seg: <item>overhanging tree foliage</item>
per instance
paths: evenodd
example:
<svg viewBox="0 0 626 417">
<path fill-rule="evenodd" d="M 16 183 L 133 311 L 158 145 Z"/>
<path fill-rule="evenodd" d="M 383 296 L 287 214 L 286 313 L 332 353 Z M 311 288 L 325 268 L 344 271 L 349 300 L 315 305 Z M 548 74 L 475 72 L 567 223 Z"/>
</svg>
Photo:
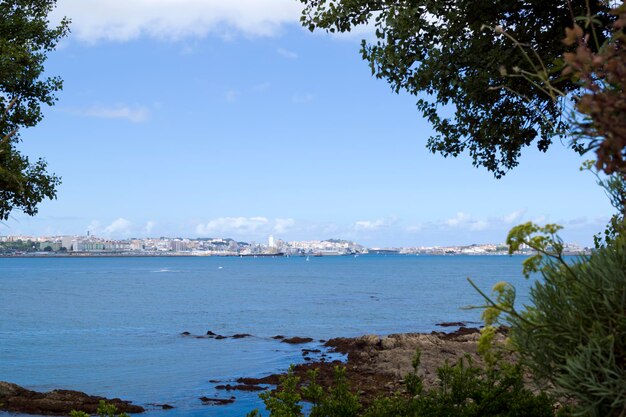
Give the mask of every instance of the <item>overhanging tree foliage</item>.
<svg viewBox="0 0 626 417">
<path fill-rule="evenodd" d="M 49 27 L 48 15 L 55 6 L 57 0 L 0 0 L 0 210 L 0 219 L 6 220 L 13 209 L 18 209 L 30 215 L 37 214 L 37 204 L 46 198 L 55 198 L 60 179 L 53 174 L 48 174 L 46 163 L 42 158 L 33 163 L 17 149 L 20 139 L 20 129 L 34 126 L 43 119 L 41 105 L 53 105 L 56 100 L 55 93 L 61 89 L 63 83 L 59 77 L 43 77 L 46 56 L 68 32 L 68 20 L 64 20 L 56 27 Z"/>
<path fill-rule="evenodd" d="M 567 125 L 561 120 L 562 110 L 559 104 L 525 79 L 507 76 L 499 68 L 519 68 L 533 71 L 518 49 L 506 38 L 483 28 L 487 26 L 500 29 L 536 52 L 546 64 L 546 70 L 552 85 L 562 91 L 570 92 L 579 88 L 569 78 L 561 78 L 564 33 L 566 27 L 571 27 L 576 16 L 595 15 L 603 28 L 616 18 L 609 14 L 607 2 L 600 0 L 413 0 L 300 0 L 305 5 L 301 20 L 302 24 L 311 30 L 318 28 L 332 32 L 346 32 L 358 25 L 367 24 L 374 25 L 376 40 L 371 43 L 363 41 L 361 51 L 376 77 L 387 80 L 395 92 L 405 91 L 417 97 L 417 107 L 433 126 L 435 133 L 427 142 L 428 148 L 434 153 L 452 157 L 468 151 L 476 166 L 485 166 L 498 178 L 517 165 L 522 149 L 534 142 L 539 150 L 546 151 L 554 139 L 565 137 Z M 598 32 L 600 45 L 606 33 Z M 452 111 L 453 117 L 445 117 Z"/>
</svg>

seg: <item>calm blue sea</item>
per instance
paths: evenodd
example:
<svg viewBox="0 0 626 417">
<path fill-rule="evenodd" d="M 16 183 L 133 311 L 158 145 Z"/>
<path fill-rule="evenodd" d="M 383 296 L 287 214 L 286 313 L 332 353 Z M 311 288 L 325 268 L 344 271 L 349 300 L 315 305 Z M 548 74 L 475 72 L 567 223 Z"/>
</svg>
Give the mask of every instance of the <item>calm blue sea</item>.
<svg viewBox="0 0 626 417">
<path fill-rule="evenodd" d="M 321 339 L 343 336 L 441 330 L 434 324 L 445 321 L 478 321 L 480 312 L 460 307 L 480 303 L 481 299 L 465 280 L 469 276 L 485 290 L 502 279 L 514 283 L 523 302 L 529 283 L 521 277 L 522 257 L 492 256 L 353 256 L 312 258 L 228 258 L 206 257 L 178 258 L 0 258 L 0 379 L 43 391 L 59 388 L 82 390 L 90 394 L 124 398 L 147 407 L 149 417 L 240 416 L 261 405 L 256 393 L 235 392 L 236 402 L 228 406 L 205 406 L 198 397 L 230 397 L 229 393 L 216 390 L 210 380 L 230 381 L 242 376 L 258 377 L 285 370 L 289 364 L 302 362 L 301 348 L 309 346 L 293 346 L 271 339 L 273 335 L 306 336 Z M 253 338 L 219 340 L 182 337 L 180 333 L 204 334 L 209 330 L 219 334 L 251 333 Z M 167 411 L 150 407 L 150 403 L 169 403 L 177 408 Z"/>
</svg>

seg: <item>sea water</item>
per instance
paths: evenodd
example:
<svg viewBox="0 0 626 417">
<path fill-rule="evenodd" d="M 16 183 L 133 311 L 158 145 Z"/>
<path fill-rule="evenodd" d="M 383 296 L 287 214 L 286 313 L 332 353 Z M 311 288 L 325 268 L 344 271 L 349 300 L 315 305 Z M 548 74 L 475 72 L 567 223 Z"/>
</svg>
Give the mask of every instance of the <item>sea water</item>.
<svg viewBox="0 0 626 417">
<path fill-rule="evenodd" d="M 247 258 L 229 257 L 81 258 L 0 258 L 0 380 L 12 382 L 40 392 L 58 388 L 80 390 L 89 394 L 128 399 L 147 408 L 148 417 L 241 416 L 262 405 L 256 393 L 216 391 L 214 381 L 230 382 L 240 377 L 259 377 L 286 370 L 291 363 L 303 363 L 302 347 L 319 347 L 319 341 L 333 337 L 443 330 L 436 323 L 452 321 L 479 322 L 480 311 L 461 308 L 484 303 L 465 278 L 469 277 L 485 291 L 503 279 L 516 285 L 520 302 L 526 301 L 530 283 L 520 276 L 523 257 L 495 256 L 363 256 Z M 316 340 L 308 345 L 290 345 L 271 338 L 276 335 L 311 337 Z M 226 398 L 236 395 L 234 404 L 223 406 L 203 406 L 199 396 Z M 226 336 L 248 332 L 252 337 L 220 340 L 194 337 L 210 331 Z M 176 408 L 166 411 L 150 404 L 171 404 Z"/>
</svg>

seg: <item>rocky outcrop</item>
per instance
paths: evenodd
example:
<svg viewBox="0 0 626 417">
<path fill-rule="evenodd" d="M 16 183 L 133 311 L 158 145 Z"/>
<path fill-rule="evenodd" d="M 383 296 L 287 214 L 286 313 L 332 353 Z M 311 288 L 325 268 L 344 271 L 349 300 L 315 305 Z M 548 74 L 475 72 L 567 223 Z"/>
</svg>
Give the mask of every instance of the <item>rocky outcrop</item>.
<svg viewBox="0 0 626 417">
<path fill-rule="evenodd" d="M 231 391 L 235 390 L 252 392 L 257 391 L 262 391 L 266 389 L 268 389 L 258 385 L 239 384 L 237 385 L 225 384 L 227 385 L 219 385 L 215 386 L 216 389 L 221 390 Z"/>
<path fill-rule="evenodd" d="M 197 339 L 210 339 L 221 340 L 229 338 L 236 339 L 241 339 L 245 338 L 254 337 L 253 335 L 246 333 L 238 333 L 231 336 L 227 336 L 221 335 L 210 330 L 204 335 L 193 335 L 187 331 L 180 333 L 181 336 L 188 337 L 193 337 Z"/>
<path fill-rule="evenodd" d="M 308 337 L 299 337 L 295 336 L 297 337 L 285 338 L 281 340 L 282 343 L 295 344 L 300 344 L 309 343 L 313 341 L 313 339 Z"/>
<path fill-rule="evenodd" d="M 28 414 L 47 415 L 68 415 L 72 410 L 83 411 L 89 414 L 95 414 L 101 400 L 114 405 L 120 412 L 133 413 L 141 413 L 146 410 L 142 407 L 131 403 L 118 398 L 110 399 L 98 396 L 91 396 L 82 392 L 69 390 L 55 390 L 43 393 L 29 390 L 15 384 L 7 382 L 0 382 L 0 410 L 5 411 Z"/>
<path fill-rule="evenodd" d="M 218 398 L 200 397 L 200 399 L 204 405 L 226 405 L 231 404 L 235 402 L 235 397 L 230 396 L 232 397 L 226 399 L 222 398 Z"/>
<path fill-rule="evenodd" d="M 318 361 L 296 365 L 293 369 L 295 375 L 300 377 L 300 383 L 307 381 L 308 370 L 317 369 L 316 382 L 325 387 L 334 386 L 334 370 L 336 366 L 345 367 L 348 381 L 353 390 L 359 393 L 361 401 L 367 404 L 382 395 L 388 396 L 398 392 L 402 393 L 406 392 L 403 382 L 404 377 L 412 370 L 412 360 L 418 348 L 421 352 L 421 363 L 418 371 L 427 389 L 438 384 L 437 368 L 447 361 L 452 364 L 468 355 L 479 365 L 483 363 L 477 354 L 477 342 L 480 335 L 479 329 L 462 327 L 452 333 L 434 332 L 427 334 L 410 333 L 404 334 L 394 334 L 386 336 L 369 335 L 353 338 L 340 338 L 330 339 L 324 346 L 334 352 L 347 355 L 347 361 L 325 361 L 323 357 Z M 264 384 L 279 385 L 281 375 L 270 375 L 262 378 L 241 378 L 236 381 L 242 384 Z M 503 338 L 504 328 L 498 334 L 498 338 Z"/>
<path fill-rule="evenodd" d="M 445 327 L 463 327 L 467 326 L 466 323 L 462 322 L 443 322 L 439 323 L 436 323 L 436 326 Z"/>
</svg>

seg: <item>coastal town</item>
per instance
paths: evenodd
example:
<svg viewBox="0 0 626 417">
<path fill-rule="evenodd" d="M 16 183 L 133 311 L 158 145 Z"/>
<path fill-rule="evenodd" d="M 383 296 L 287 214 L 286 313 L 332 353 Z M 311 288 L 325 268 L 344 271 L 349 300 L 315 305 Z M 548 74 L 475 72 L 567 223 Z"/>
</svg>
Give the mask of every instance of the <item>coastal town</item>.
<svg viewBox="0 0 626 417">
<path fill-rule="evenodd" d="M 86 236 L 0 236 L 0 256 L 222 256 L 312 256 L 385 255 L 508 255 L 508 246 L 504 244 L 476 244 L 453 246 L 433 246 L 370 248 L 351 241 L 338 239 L 296 241 L 285 241 L 270 235 L 266 242 L 245 242 L 227 238 L 182 238 L 178 237 L 138 238 L 115 240 L 92 236 L 88 232 Z M 572 244 L 565 243 L 563 252 L 567 255 L 579 255 L 591 253 L 591 249 Z M 533 254 L 532 248 L 522 248 L 518 254 Z"/>
</svg>

